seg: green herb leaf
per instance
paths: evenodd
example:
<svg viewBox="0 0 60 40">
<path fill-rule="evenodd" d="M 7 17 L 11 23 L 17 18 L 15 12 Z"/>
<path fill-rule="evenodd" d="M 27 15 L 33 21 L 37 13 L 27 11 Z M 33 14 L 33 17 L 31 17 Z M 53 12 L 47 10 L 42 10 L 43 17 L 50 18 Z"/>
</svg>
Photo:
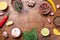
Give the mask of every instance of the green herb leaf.
<svg viewBox="0 0 60 40">
<path fill-rule="evenodd" d="M 21 11 L 22 7 L 23 7 L 22 2 L 15 1 L 14 3 L 14 7 L 18 12 Z"/>
<path fill-rule="evenodd" d="M 29 32 L 23 32 L 23 34 L 24 40 L 37 40 L 37 34 L 36 29 L 33 29 Z"/>
</svg>

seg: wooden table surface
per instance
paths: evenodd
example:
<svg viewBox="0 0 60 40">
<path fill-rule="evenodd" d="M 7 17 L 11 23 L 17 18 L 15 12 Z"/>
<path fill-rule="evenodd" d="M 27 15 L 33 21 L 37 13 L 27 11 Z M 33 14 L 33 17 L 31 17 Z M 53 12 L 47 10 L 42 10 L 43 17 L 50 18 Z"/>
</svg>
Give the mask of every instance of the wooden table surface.
<svg viewBox="0 0 60 40">
<path fill-rule="evenodd" d="M 0 20 L 2 20 L 3 17 L 6 15 L 6 13 L 10 13 L 10 15 L 9 15 L 9 19 L 7 20 L 7 23 L 8 21 L 11 21 L 11 20 L 14 21 L 14 24 L 10 26 L 6 26 L 5 23 L 2 28 L 0 28 L 0 40 L 23 40 L 23 38 L 22 35 L 19 38 L 15 39 L 11 37 L 11 30 L 12 28 L 17 27 L 20 28 L 23 33 L 24 31 L 30 31 L 32 28 L 36 28 L 37 29 L 37 34 L 38 34 L 38 40 L 60 40 L 60 36 L 56 36 L 56 35 L 54 35 L 53 30 L 54 28 L 57 28 L 58 30 L 60 30 L 60 27 L 57 27 L 53 24 L 53 19 L 55 16 L 60 16 L 60 9 L 57 9 L 57 11 L 54 16 L 50 16 L 49 14 L 48 16 L 44 16 L 39 13 L 39 6 L 41 2 L 43 2 L 43 0 L 36 0 L 36 4 L 35 7 L 31 8 L 26 5 L 26 0 L 22 0 L 23 3 L 23 8 L 22 11 L 18 13 L 18 12 L 15 11 L 14 8 L 12 7 L 12 5 L 11 5 L 11 0 L 0 0 L 0 1 L 6 1 L 8 3 L 9 6 L 8 9 L 6 11 L 0 11 L 0 14 L 1 12 L 5 13 L 5 15 L 4 16 L 0 16 Z M 49 28 L 50 31 L 50 35 L 48 37 L 44 37 L 41 35 L 40 30 L 45 27 Z M 7 39 L 5 37 L 2 36 L 2 31 L 4 30 L 4 31 L 7 31 L 9 35 L 9 37 Z M 60 4 L 60 0 L 54 0 L 55 4 Z M 51 19 L 51 24 L 48 23 L 47 21 L 47 18 L 50 18 Z M 51 8 L 51 12 L 53 12 L 52 8 Z M 1 30 L 3 30 L 1 31 Z M 44 24 L 45 24 L 45 25 Z M 43 25 L 44 25 L 44 26 Z"/>
</svg>

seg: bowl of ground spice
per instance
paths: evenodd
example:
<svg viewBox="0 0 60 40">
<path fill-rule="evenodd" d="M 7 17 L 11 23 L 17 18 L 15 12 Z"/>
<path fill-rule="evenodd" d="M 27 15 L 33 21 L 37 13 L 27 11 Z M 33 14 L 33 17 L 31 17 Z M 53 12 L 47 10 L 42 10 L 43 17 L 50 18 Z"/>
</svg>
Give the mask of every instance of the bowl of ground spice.
<svg viewBox="0 0 60 40">
<path fill-rule="evenodd" d="M 53 22 L 56 26 L 60 26 L 60 16 L 56 16 L 55 18 L 54 16 Z"/>
<path fill-rule="evenodd" d="M 39 11 L 42 13 L 40 14 L 48 14 L 50 11 L 50 6 L 48 2 L 44 1 L 44 3 L 43 1 L 39 7 Z"/>
</svg>

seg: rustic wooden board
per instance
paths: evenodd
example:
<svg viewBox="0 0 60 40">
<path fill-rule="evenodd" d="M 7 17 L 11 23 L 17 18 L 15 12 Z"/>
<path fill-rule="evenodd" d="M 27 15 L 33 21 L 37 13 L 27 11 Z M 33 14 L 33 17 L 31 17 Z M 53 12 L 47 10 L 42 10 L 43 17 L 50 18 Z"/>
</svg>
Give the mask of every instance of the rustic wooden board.
<svg viewBox="0 0 60 40">
<path fill-rule="evenodd" d="M 15 27 L 17 27 L 21 29 L 23 33 L 23 31 L 29 31 L 33 28 L 35 28 L 33 27 L 37 28 L 38 40 L 60 40 L 60 36 L 58 36 L 54 35 L 52 30 L 54 29 L 52 28 L 58 28 L 56 29 L 60 30 L 60 28 L 55 26 L 53 23 L 53 18 L 56 16 L 60 16 L 60 9 L 58 9 L 54 16 L 51 16 L 47 15 L 49 16 L 44 16 L 39 13 L 39 6 L 42 1 L 43 3 L 43 0 L 36 0 L 36 4 L 35 7 L 31 8 L 26 5 L 26 0 L 22 0 L 23 4 L 23 8 L 22 12 L 19 13 L 15 11 L 11 4 L 11 0 L 0 0 L 1 1 L 6 1 L 9 5 L 8 9 L 6 9 L 8 10 L 3 12 L 4 11 L 0 11 L 1 12 L 5 13 L 6 15 L 6 13 L 10 13 L 9 19 L 7 21 L 11 20 L 14 21 L 14 25 L 10 26 L 9 27 L 5 25 L 1 28 L 0 27 L 0 40 L 19 40 L 17 39 L 22 40 L 23 40 L 22 34 L 21 36 L 22 37 L 20 37 L 16 39 L 12 38 L 10 32 L 11 34 L 11 29 Z M 41 29 L 43 28 L 46 27 L 50 29 L 50 35 L 47 37 L 43 37 L 40 32 Z M 7 39 L 2 36 L 2 31 L 1 30 L 4 30 L 8 32 L 9 36 L 9 38 L 7 38 Z M 47 21 L 47 18 L 50 18 L 51 19 L 51 23 L 50 25 Z M 60 2 L 60 0 L 54 0 L 54 1 L 56 4 Z M 0 20 L 5 16 L 5 14 L 4 16 L 0 16 Z M 54 11 L 52 10 L 51 10 L 52 12 Z M 44 24 L 45 22 L 45 26 Z M 51 9 L 52 9 L 52 8 L 51 7 Z M 26 10 L 27 9 L 29 10 Z M 43 27 L 43 25 L 44 25 L 44 26 Z"/>
</svg>

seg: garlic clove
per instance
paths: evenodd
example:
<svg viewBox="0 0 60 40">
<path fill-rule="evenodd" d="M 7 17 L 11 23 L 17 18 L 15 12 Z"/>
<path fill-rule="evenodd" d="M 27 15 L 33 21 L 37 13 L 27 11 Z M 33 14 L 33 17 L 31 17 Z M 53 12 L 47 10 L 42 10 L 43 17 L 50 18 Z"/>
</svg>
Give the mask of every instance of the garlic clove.
<svg viewBox="0 0 60 40">
<path fill-rule="evenodd" d="M 52 16 L 55 14 L 53 12 L 49 14 Z"/>
<path fill-rule="evenodd" d="M 52 23 L 51 22 L 50 18 L 47 18 L 48 23 Z"/>
<path fill-rule="evenodd" d="M 60 8 L 60 5 L 58 3 L 57 5 L 57 9 Z"/>
<path fill-rule="evenodd" d="M 33 5 L 35 2 L 36 1 L 33 1 Z"/>
<path fill-rule="evenodd" d="M 4 13 L 0 13 L 0 16 L 4 15 Z"/>
<path fill-rule="evenodd" d="M 3 36 L 7 38 L 8 36 L 8 34 L 5 30 L 3 33 Z"/>
</svg>

